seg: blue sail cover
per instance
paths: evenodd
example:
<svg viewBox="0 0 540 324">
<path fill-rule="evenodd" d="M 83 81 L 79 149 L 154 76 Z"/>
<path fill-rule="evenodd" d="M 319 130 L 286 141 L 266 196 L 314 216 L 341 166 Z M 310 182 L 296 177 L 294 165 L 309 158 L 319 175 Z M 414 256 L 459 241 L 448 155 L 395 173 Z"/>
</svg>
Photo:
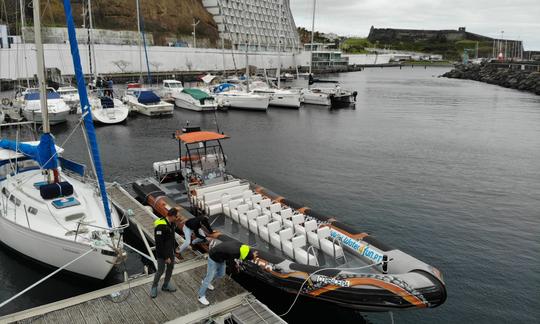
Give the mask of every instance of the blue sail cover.
<svg viewBox="0 0 540 324">
<path fill-rule="evenodd" d="M 233 84 L 227 83 L 222 83 L 215 87 L 213 90 L 214 93 L 220 93 L 228 90 L 235 87 Z"/>
<path fill-rule="evenodd" d="M 160 97 L 156 95 L 153 91 L 148 90 L 144 90 L 135 92 L 139 103 L 144 104 L 155 104 L 160 102 L 161 101 Z"/>
<path fill-rule="evenodd" d="M 16 141 L 4 139 L 0 140 L 0 148 L 7 149 L 21 153 L 39 163 L 40 167 L 44 169 L 56 169 L 58 166 L 58 157 L 53 136 L 50 134 L 46 133 L 41 135 L 40 141 L 38 145 L 34 145 L 26 143 L 17 143 Z"/>
<path fill-rule="evenodd" d="M 75 30 L 75 26 L 72 14 L 70 0 L 63 0 L 64 8 L 68 30 L 69 41 L 77 84 L 80 99 L 80 103 L 84 118 L 84 123 L 90 146 L 92 158 L 94 163 L 95 169 L 100 191 L 108 226 L 112 228 L 112 223 L 111 212 L 106 190 L 99 150 L 90 108 L 81 62 Z"/>
<path fill-rule="evenodd" d="M 39 100 L 40 98 L 40 93 L 38 92 L 33 92 L 25 94 L 24 99 L 25 100 L 30 101 L 35 100 Z M 61 98 L 59 94 L 56 92 L 49 91 L 48 93 L 47 91 L 47 99 L 59 99 Z"/>
</svg>

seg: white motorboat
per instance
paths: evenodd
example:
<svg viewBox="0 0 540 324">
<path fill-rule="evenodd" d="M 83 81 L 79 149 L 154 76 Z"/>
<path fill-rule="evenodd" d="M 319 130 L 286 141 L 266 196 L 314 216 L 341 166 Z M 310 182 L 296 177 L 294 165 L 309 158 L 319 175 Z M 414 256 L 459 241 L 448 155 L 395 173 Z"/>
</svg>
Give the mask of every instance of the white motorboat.
<svg viewBox="0 0 540 324">
<path fill-rule="evenodd" d="M 129 107 L 120 100 L 106 96 L 98 96 L 89 98 L 92 111 L 92 117 L 94 121 L 104 124 L 116 124 L 124 122 L 127 118 L 129 113 Z"/>
<path fill-rule="evenodd" d="M 138 87 L 131 87 L 130 88 L 128 84 L 128 88 L 122 100 L 125 103 L 129 106 L 132 111 L 135 111 L 144 115 L 152 117 L 154 116 L 173 115 L 174 105 L 166 102 L 162 100 L 151 90 L 146 89 Z"/>
<path fill-rule="evenodd" d="M 174 99 L 175 105 L 178 107 L 195 111 L 212 111 L 217 110 L 218 104 L 214 97 L 202 90 L 197 88 L 185 88 L 178 92 L 174 92 L 172 95 Z"/>
<path fill-rule="evenodd" d="M 120 257 L 124 257 L 122 250 L 120 218 L 108 201 L 105 188 L 94 130 L 89 115 L 85 115 L 85 131 L 92 149 L 91 154 L 101 195 L 96 194 L 96 183 L 87 177 L 84 166 L 60 157 L 62 150 L 54 144 L 47 117 L 51 111 L 47 102 L 46 88 L 42 86 L 38 95 L 41 94 L 38 105 L 41 109 L 43 120 L 43 132 L 39 142 L 20 142 L 17 134 L 17 141 L 5 139 L 0 140 L 0 241 L 12 249 L 29 257 L 54 267 L 60 268 L 93 278 L 102 279 L 106 277 Z M 41 42 L 40 26 L 39 0 L 33 0 L 34 24 L 36 32 L 37 72 L 41 85 L 44 80 L 43 46 Z M 74 56 L 75 71 L 84 91 L 82 71 L 78 54 Z M 72 39 L 70 43 L 72 51 L 78 51 L 71 13 L 69 13 Z M 84 93 L 81 99 L 87 99 Z M 85 109 L 89 109 L 87 103 Z"/>
<path fill-rule="evenodd" d="M 302 92 L 304 100 L 304 103 L 308 104 L 329 106 L 334 108 L 350 106 L 356 103 L 356 98 L 357 94 L 356 91 L 352 92 L 348 90 L 343 89 L 337 85 L 332 88 L 318 88 L 304 89 Z"/>
<path fill-rule="evenodd" d="M 317 105 L 328 106 L 330 107 L 332 103 L 331 101 L 330 94 L 322 91 L 318 89 L 302 89 L 301 94 L 302 94 L 303 102 L 304 104 Z"/>
<path fill-rule="evenodd" d="M 76 110 L 80 103 L 80 100 L 78 92 L 76 88 L 72 86 L 65 86 L 57 88 L 57 91 L 60 96 L 69 107 L 74 111 Z"/>
<path fill-rule="evenodd" d="M 38 88 L 31 88 L 26 90 L 22 93 L 22 97 L 19 100 L 22 109 L 22 113 L 26 120 L 38 123 L 43 123 L 40 102 L 40 94 Z M 47 88 L 47 99 L 49 122 L 52 125 L 58 124 L 66 121 L 70 112 L 70 108 L 53 88 Z"/>
<path fill-rule="evenodd" d="M 213 91 L 218 104 L 219 105 L 226 108 L 252 110 L 261 111 L 265 111 L 268 109 L 269 101 L 269 96 L 265 96 L 246 92 L 240 86 L 228 83 L 224 83 L 214 87 Z"/>
<path fill-rule="evenodd" d="M 163 100 L 168 102 L 172 102 L 175 101 L 175 100 L 174 94 L 177 94 L 182 92 L 183 88 L 183 86 L 181 82 L 176 80 L 163 80 L 161 88 L 157 91 L 157 93 L 161 98 Z"/>
<path fill-rule="evenodd" d="M 255 94 L 269 97 L 269 106 L 275 106 L 291 108 L 299 108 L 301 103 L 301 95 L 299 91 L 279 89 L 271 88 L 265 83 L 261 81 L 254 81 L 251 85 L 252 90 L 251 93 Z"/>
</svg>

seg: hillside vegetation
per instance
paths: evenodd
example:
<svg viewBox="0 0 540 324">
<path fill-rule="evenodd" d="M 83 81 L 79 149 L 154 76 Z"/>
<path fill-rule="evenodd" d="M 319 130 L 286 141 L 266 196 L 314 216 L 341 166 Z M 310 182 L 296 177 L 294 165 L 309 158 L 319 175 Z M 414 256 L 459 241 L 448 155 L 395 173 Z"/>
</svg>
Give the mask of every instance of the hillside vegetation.
<svg viewBox="0 0 540 324">
<path fill-rule="evenodd" d="M 141 10 L 145 32 L 152 32 L 156 44 L 161 45 L 166 44 L 166 38 L 176 38 L 191 41 L 191 36 L 193 18 L 198 19 L 202 22 L 197 27 L 197 33 L 198 45 L 215 46 L 219 37 L 216 24 L 213 19 L 212 15 L 207 12 L 200 0 L 140 0 Z M 92 0 L 93 19 L 95 28 L 118 30 L 137 30 L 136 9 L 135 0 Z M 62 0 L 49 0 L 41 2 L 41 7 L 43 19 L 43 25 L 53 27 L 66 26 Z M 14 34 L 18 34 L 18 27 L 20 23 L 16 25 L 17 18 L 19 14 L 18 1 L 6 1 L 10 31 Z M 77 26 L 82 26 L 82 1 L 72 1 L 74 19 Z M 28 26 L 32 24 L 32 15 L 31 0 L 25 0 L 27 4 L 25 12 Z"/>
</svg>

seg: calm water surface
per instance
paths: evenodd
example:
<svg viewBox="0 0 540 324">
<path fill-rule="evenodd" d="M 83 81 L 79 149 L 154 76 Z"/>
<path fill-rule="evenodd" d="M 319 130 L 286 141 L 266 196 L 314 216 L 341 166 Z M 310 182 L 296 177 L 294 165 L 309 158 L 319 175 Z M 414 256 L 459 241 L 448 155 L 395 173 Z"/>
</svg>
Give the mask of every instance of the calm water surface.
<svg viewBox="0 0 540 324">
<path fill-rule="evenodd" d="M 444 305 L 434 309 L 393 313 L 395 323 L 466 322 L 537 322 L 540 315 L 540 131 L 540 96 L 475 82 L 437 78 L 445 69 L 404 68 L 400 69 L 370 69 L 360 72 L 328 76 L 340 80 L 344 86 L 359 91 L 357 109 L 328 110 L 320 107 L 304 107 L 299 110 L 271 109 L 266 113 L 235 111 L 217 114 L 220 128 L 232 137 L 225 145 L 231 172 L 261 184 L 293 200 L 304 203 L 374 234 L 380 239 L 440 269 L 447 283 L 448 299 Z M 176 110 L 174 117 L 166 119 L 130 118 L 127 124 L 97 128 L 107 180 L 123 183 L 151 174 L 152 161 L 176 158 L 177 146 L 170 135 L 188 120 L 207 129 L 215 127 L 214 115 Z M 88 282 L 66 276 L 52 279 L 0 311 L 4 314 L 95 289 L 119 279 L 118 274 L 112 274 L 105 283 Z M 50 272 L 0 247 L 0 299 L 4 300 Z M 302 301 L 288 319 L 293 322 L 319 322 L 323 317 L 341 322 L 357 322 L 390 323 L 389 314 L 361 314 L 310 301 Z M 285 312 L 293 298 L 274 291 L 262 291 L 263 287 L 251 286 L 258 296 L 278 313 Z M 66 156 L 80 160 L 86 154 L 79 135 L 65 145 Z M 53 128 L 61 144 L 76 123 L 76 116 L 71 116 L 70 123 Z M 141 272 L 142 266 L 136 255 L 132 255 L 128 265 L 131 273 Z"/>
</svg>

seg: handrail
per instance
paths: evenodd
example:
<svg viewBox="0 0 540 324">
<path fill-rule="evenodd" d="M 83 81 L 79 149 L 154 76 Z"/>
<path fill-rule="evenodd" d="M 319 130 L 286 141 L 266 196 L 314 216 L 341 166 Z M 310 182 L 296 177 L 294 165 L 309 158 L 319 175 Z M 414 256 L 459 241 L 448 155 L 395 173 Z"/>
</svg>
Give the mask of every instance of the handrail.
<svg viewBox="0 0 540 324">
<path fill-rule="evenodd" d="M 337 261 L 335 246 L 336 247 L 335 241 L 337 240 L 343 252 L 343 256 L 344 262 L 343 264 L 346 264 L 348 262 L 345 254 L 345 250 L 343 248 L 341 240 L 337 239 L 337 237 L 333 237 L 333 242 L 332 240 L 333 245 L 334 255 L 334 259 Z"/>
</svg>

